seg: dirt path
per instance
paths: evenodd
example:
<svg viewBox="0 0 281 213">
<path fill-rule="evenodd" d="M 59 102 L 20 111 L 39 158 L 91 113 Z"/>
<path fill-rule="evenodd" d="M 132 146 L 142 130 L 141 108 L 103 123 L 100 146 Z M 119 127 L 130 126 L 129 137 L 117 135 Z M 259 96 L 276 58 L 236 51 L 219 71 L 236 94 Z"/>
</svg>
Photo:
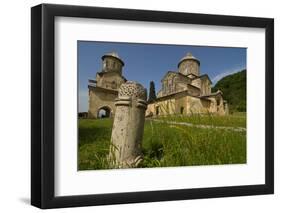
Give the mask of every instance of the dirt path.
<svg viewBox="0 0 281 213">
<path fill-rule="evenodd" d="M 241 131 L 246 131 L 246 128 L 242 127 L 232 127 L 218 126 L 208 125 L 194 124 L 186 122 L 167 121 L 165 121 L 157 119 L 150 119 L 153 121 L 165 123 L 176 125 L 181 125 L 193 127 L 209 129 L 213 129 L 213 128 L 217 129 L 221 129 L 234 131 L 243 132 Z"/>
</svg>

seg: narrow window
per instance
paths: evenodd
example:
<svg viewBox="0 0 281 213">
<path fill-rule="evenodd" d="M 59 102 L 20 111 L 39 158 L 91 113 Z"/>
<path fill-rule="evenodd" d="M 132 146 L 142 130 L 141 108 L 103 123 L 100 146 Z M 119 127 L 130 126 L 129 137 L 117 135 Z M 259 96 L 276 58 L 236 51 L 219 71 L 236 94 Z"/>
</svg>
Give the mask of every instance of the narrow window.
<svg viewBox="0 0 281 213">
<path fill-rule="evenodd" d="M 180 110 L 180 112 L 182 115 L 184 111 L 184 107 L 181 107 Z"/>
<path fill-rule="evenodd" d="M 159 106 L 156 106 L 156 115 L 159 115 Z"/>
</svg>

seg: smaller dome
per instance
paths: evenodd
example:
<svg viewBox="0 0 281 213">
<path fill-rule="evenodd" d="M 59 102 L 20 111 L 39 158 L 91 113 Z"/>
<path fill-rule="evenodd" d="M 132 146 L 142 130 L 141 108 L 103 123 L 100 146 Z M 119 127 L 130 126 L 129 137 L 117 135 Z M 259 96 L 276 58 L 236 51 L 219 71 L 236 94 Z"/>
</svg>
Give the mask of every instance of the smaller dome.
<svg viewBox="0 0 281 213">
<path fill-rule="evenodd" d="M 183 57 L 178 64 L 178 68 L 182 62 L 188 60 L 192 60 L 196 61 L 200 66 L 200 61 L 196 58 L 190 53 L 187 53 L 186 56 Z"/>
<path fill-rule="evenodd" d="M 104 60 L 104 58 L 108 57 L 112 57 L 117 59 L 121 62 L 122 66 L 124 66 L 124 62 L 122 60 L 116 52 L 109 52 L 111 53 L 106 53 L 106 54 L 102 56 L 102 60 Z"/>
</svg>

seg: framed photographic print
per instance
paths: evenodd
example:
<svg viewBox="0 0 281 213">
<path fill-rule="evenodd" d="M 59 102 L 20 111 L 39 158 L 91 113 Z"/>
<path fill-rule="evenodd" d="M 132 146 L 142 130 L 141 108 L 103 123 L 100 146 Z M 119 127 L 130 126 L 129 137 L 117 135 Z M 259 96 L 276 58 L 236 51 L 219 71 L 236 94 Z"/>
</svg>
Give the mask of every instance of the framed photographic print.
<svg viewBox="0 0 281 213">
<path fill-rule="evenodd" d="M 52 208 L 97 205 L 146 202 L 268 194 L 273 194 L 274 188 L 274 20 L 269 18 L 261 18 L 185 13 L 43 4 L 31 8 L 32 107 L 31 174 L 31 204 L 40 208 Z"/>
</svg>

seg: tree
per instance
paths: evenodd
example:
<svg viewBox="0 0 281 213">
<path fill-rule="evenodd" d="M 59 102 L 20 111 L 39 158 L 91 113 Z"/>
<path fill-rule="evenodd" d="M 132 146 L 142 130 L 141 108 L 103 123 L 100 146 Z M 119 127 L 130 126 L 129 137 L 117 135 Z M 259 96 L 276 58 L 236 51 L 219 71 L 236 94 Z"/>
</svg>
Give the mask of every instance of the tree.
<svg viewBox="0 0 281 213">
<path fill-rule="evenodd" d="M 221 90 L 223 93 L 223 98 L 228 101 L 230 111 L 233 112 L 237 111 L 241 112 L 245 112 L 246 110 L 246 93 L 247 95 L 246 88 L 246 81 L 247 83 L 246 74 L 246 70 L 242 70 L 242 71 L 226 76 L 218 81 L 215 86 L 212 90 L 214 92 L 218 91 L 216 90 Z"/>
<path fill-rule="evenodd" d="M 150 81 L 150 87 L 149 94 L 148 103 L 151 103 L 155 101 L 156 100 L 155 85 L 153 81 Z"/>
</svg>

